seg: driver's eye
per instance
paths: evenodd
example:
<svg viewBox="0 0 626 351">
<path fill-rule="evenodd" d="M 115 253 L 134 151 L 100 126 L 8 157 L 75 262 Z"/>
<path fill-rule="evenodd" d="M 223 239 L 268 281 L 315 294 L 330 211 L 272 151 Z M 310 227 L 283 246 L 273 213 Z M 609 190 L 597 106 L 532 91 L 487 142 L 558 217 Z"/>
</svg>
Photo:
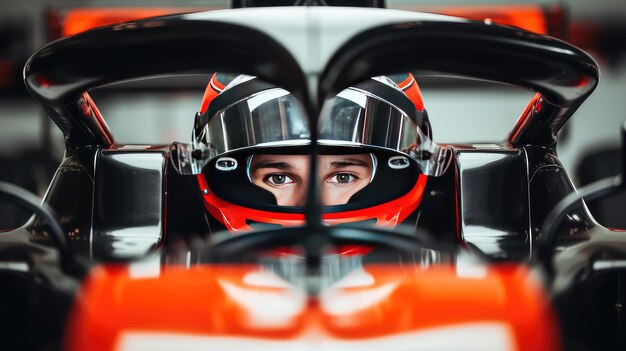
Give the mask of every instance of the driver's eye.
<svg viewBox="0 0 626 351">
<path fill-rule="evenodd" d="M 294 182 L 290 177 L 285 174 L 272 174 L 274 175 L 270 175 L 266 178 L 266 182 L 270 184 L 271 185 L 282 185 L 291 183 L 295 183 Z"/>
<path fill-rule="evenodd" d="M 340 173 L 331 177 L 331 178 L 327 181 L 331 183 L 346 184 L 352 182 L 356 180 L 356 177 L 350 174 L 346 173 Z"/>
</svg>

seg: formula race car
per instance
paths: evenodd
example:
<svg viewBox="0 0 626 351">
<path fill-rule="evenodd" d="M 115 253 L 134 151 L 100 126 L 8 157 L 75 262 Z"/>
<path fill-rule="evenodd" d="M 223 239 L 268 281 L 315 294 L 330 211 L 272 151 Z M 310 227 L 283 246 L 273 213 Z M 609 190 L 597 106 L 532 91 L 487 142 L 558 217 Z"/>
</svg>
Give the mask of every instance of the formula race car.
<svg viewBox="0 0 626 351">
<path fill-rule="evenodd" d="M 156 17 L 98 28 L 50 43 L 32 56 L 24 69 L 25 85 L 65 136 L 66 153 L 41 204 L 35 196 L 8 184 L 0 184 L 0 196 L 36 213 L 24 227 L 0 233 L 0 344 L 2 349 L 121 350 L 560 350 L 622 349 L 626 346 L 620 280 L 626 256 L 623 234 L 601 227 L 590 215 L 582 198 L 598 198 L 622 188 L 620 176 L 576 191 L 555 152 L 560 130 L 595 88 L 599 77 L 598 66 L 589 55 L 566 42 L 514 27 L 434 14 L 367 8 L 300 6 L 224 10 Z M 161 76 L 180 76 L 205 74 L 208 82 L 188 141 L 157 145 L 119 144 L 89 93 L 100 86 Z M 419 85 L 431 76 L 454 76 L 521 87 L 535 93 L 502 143 L 437 144 Z"/>
</svg>

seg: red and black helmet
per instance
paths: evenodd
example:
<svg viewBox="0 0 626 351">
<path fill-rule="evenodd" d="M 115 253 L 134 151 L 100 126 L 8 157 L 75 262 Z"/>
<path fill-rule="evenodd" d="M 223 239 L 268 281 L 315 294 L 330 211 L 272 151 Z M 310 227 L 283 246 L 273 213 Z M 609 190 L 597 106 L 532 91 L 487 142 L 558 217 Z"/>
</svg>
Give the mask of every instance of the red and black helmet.
<svg viewBox="0 0 626 351">
<path fill-rule="evenodd" d="M 319 136 L 318 141 L 320 156 L 333 160 L 332 164 L 344 164 L 344 159 L 363 163 L 369 172 L 359 189 L 344 202 L 324 205 L 323 221 L 328 224 L 359 222 L 371 222 L 376 225 L 392 227 L 404 221 L 419 208 L 428 175 L 438 176 L 445 171 L 449 162 L 448 151 L 432 142 L 432 132 L 418 85 L 411 74 L 401 76 L 377 77 L 344 90 L 325 103 L 319 119 Z M 251 76 L 218 74 L 213 75 L 206 89 L 200 110 L 195 117 L 191 155 L 206 209 L 212 218 L 231 231 L 247 231 L 258 225 L 301 225 L 304 221 L 304 208 L 299 204 L 282 205 L 276 194 L 254 182 L 255 167 L 270 154 L 273 160 L 308 154 L 310 142 L 310 129 L 306 115 L 295 97 L 285 90 Z M 283 182 L 291 176 L 273 173 L 272 178 Z M 348 181 L 350 176 L 342 173 L 331 178 L 337 183 L 337 179 Z"/>
</svg>

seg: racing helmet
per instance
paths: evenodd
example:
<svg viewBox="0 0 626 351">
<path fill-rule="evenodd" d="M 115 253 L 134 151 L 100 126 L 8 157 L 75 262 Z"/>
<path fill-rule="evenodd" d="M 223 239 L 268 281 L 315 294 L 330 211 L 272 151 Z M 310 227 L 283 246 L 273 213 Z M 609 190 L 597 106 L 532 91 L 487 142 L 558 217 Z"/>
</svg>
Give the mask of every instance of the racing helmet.
<svg viewBox="0 0 626 351">
<path fill-rule="evenodd" d="M 178 167 L 187 167 L 196 175 L 212 231 L 216 225 L 233 232 L 246 231 L 262 225 L 300 225 L 304 223 L 304 197 L 306 186 L 301 186 L 297 200 L 284 202 L 273 188 L 301 182 L 307 173 L 310 133 L 309 120 L 296 98 L 286 90 L 251 76 L 215 73 L 205 91 L 200 109 L 196 115 L 189 149 L 173 144 L 172 151 L 180 162 Z M 441 175 L 450 163 L 449 151 L 432 142 L 432 131 L 417 82 L 410 73 L 391 77 L 383 76 L 373 78 L 344 90 L 325 103 L 320 116 L 318 146 L 320 162 L 328 164 L 329 174 L 320 177 L 331 185 L 331 190 L 356 182 L 354 173 L 360 173 L 358 186 L 350 186 L 351 190 L 323 205 L 323 219 L 326 224 L 367 222 L 380 226 L 392 227 L 406 220 L 418 209 L 428 177 Z M 350 172 L 336 171 L 334 167 L 341 170 L 353 166 Z M 289 166 L 294 174 L 284 172 Z"/>
</svg>

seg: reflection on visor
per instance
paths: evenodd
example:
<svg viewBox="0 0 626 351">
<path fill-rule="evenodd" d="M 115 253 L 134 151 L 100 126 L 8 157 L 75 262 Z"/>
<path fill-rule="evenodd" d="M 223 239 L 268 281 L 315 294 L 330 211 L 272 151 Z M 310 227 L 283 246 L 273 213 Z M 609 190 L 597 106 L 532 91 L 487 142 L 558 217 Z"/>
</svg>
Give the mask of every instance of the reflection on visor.
<svg viewBox="0 0 626 351">
<path fill-rule="evenodd" d="M 438 176 L 445 172 L 451 159 L 449 149 L 438 145 L 418 126 L 418 115 L 426 111 L 417 111 L 408 98 L 399 89 L 390 89 L 387 84 L 372 80 L 367 84 L 383 86 L 388 90 L 392 90 L 390 94 L 375 95 L 360 85 L 346 89 L 325 104 L 319 120 L 319 144 L 324 145 L 340 145 L 344 143 L 351 146 L 360 145 L 387 149 L 404 153 L 416 161 L 425 175 Z M 307 117 L 298 101 L 284 89 L 266 87 L 265 90 L 246 95 L 216 112 L 207 111 L 206 123 L 194 132 L 192 150 L 200 157 L 193 168 L 193 174 L 199 174 L 202 168 L 209 160 L 224 153 L 245 148 L 274 145 L 302 144 L 309 142 L 310 134 Z M 239 84 L 229 90 L 245 89 L 245 84 L 253 84 L 255 79 Z M 222 95 L 228 94 L 227 88 Z"/>
<path fill-rule="evenodd" d="M 233 150 L 265 143 L 287 140 L 309 139 L 310 135 L 307 118 L 295 97 L 283 89 L 273 88 L 256 94 L 246 99 L 233 104 L 219 111 L 209 119 L 206 125 L 197 137 L 205 144 L 216 150 L 218 154 Z"/>
</svg>

